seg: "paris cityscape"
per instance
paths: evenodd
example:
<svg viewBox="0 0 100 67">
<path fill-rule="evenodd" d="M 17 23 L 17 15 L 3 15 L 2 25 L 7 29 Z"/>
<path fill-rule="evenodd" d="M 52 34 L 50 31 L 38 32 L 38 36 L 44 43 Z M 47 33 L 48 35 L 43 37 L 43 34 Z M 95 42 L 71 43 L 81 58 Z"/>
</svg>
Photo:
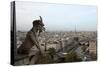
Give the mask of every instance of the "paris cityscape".
<svg viewBox="0 0 100 67">
<path fill-rule="evenodd" d="M 67 61 L 65 60 L 61 60 L 61 58 L 67 58 L 67 53 L 71 53 L 69 52 L 73 51 L 78 55 L 76 56 L 81 59 L 78 61 L 93 61 L 97 60 L 97 47 L 96 49 L 97 45 L 97 32 L 95 31 L 81 31 L 77 32 L 73 31 L 62 31 L 64 32 L 60 31 L 62 32 L 57 31 L 59 32 L 55 32 L 47 31 L 49 32 L 45 32 L 41 33 L 41 36 L 39 38 L 39 43 L 43 51 L 48 51 L 50 49 L 55 50 L 54 57 L 54 62 L 51 63 L 67 62 L 74 62 L 78 60 L 71 60 Z M 17 39 L 17 47 L 21 45 L 24 40 L 26 36 L 27 32 L 16 31 L 18 32 L 16 33 Z M 31 50 L 32 50 L 32 52 L 38 51 L 39 50 L 35 47 L 37 46 L 33 46 Z M 72 57 L 68 58 L 71 59 L 71 58 Z M 73 56 L 72 59 L 74 59 Z M 32 62 L 31 64 L 33 64 Z"/>
</svg>

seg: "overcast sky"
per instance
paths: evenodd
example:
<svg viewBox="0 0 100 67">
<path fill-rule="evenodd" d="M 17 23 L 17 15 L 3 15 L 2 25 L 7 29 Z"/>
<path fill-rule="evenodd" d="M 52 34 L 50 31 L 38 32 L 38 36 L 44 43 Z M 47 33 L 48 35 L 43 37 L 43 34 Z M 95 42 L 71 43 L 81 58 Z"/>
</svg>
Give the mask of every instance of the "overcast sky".
<svg viewBox="0 0 100 67">
<path fill-rule="evenodd" d="M 76 26 L 76 30 L 79 31 L 96 31 L 97 29 L 97 7 L 95 6 L 78 5 L 71 5 L 55 4 L 51 4 L 41 3 L 25 2 L 16 2 L 16 22 L 17 30 L 26 31 L 30 30 L 32 27 L 32 21 L 36 20 L 34 19 L 39 19 L 39 16 L 42 16 L 44 24 L 45 24 L 46 30 L 55 31 L 73 31 L 75 30 L 75 26 Z"/>
</svg>

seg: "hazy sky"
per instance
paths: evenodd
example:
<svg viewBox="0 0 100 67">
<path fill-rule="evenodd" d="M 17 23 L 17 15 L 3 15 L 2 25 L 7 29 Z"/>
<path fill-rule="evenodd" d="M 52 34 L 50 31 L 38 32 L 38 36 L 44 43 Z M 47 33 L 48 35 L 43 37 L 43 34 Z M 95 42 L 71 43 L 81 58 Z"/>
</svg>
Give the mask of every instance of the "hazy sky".
<svg viewBox="0 0 100 67">
<path fill-rule="evenodd" d="M 16 2 L 16 20 L 17 30 L 27 31 L 31 29 L 32 27 L 32 21 L 36 20 L 34 19 L 39 19 L 39 16 L 42 16 L 44 24 L 45 24 L 46 30 L 55 31 L 71 31 L 75 30 L 75 26 L 76 26 L 76 30 L 79 31 L 96 31 L 97 29 L 97 8 L 96 6 L 92 6 L 76 5 L 71 5 L 55 4 L 51 4 L 41 3 L 25 2 Z"/>
</svg>

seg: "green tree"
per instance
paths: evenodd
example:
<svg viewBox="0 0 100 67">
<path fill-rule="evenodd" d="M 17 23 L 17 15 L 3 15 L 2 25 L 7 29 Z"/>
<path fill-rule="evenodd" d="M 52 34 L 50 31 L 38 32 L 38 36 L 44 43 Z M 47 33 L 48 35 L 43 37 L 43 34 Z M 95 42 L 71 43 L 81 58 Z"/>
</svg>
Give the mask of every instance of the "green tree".
<svg viewBox="0 0 100 67">
<path fill-rule="evenodd" d="M 66 56 L 65 61 L 66 62 L 71 62 L 82 61 L 82 59 L 78 57 L 76 52 L 74 51 L 69 52 Z"/>
<path fill-rule="evenodd" d="M 56 52 L 54 48 L 50 48 L 43 54 L 39 55 L 39 57 L 36 63 L 37 64 L 45 64 L 54 63 L 54 55 Z"/>
</svg>

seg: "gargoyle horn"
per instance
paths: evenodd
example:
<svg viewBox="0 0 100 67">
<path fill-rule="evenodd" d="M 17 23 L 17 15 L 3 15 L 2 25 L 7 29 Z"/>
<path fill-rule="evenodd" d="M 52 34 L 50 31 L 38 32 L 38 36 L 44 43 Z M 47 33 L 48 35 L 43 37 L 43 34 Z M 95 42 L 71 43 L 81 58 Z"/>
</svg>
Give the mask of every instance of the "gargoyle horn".
<svg viewBox="0 0 100 67">
<path fill-rule="evenodd" d="M 44 24 L 41 16 L 39 16 L 40 18 L 41 23 L 44 27 Z"/>
</svg>

